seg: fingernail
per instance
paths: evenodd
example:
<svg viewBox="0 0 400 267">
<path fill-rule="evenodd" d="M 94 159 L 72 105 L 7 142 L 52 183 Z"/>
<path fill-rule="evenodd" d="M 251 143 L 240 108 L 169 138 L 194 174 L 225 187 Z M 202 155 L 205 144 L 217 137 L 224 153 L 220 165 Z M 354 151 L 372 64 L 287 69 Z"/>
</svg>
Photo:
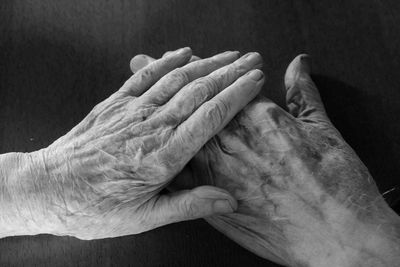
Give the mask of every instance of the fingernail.
<svg viewBox="0 0 400 267">
<path fill-rule="evenodd" d="M 254 65 L 262 63 L 262 58 L 260 54 L 256 52 L 251 52 L 246 54 L 241 58 L 251 65 Z"/>
<path fill-rule="evenodd" d="M 179 49 L 172 54 L 177 55 L 185 55 L 189 53 L 190 51 L 191 53 L 191 51 L 190 47 L 186 47 Z"/>
<path fill-rule="evenodd" d="M 260 81 L 264 76 L 263 72 L 257 69 L 250 71 L 247 75 L 252 79 L 255 81 Z"/>
<path fill-rule="evenodd" d="M 302 54 L 300 57 L 301 65 L 302 65 L 301 69 L 303 72 L 310 73 L 311 71 L 311 58 L 310 56 L 306 54 Z"/>
<path fill-rule="evenodd" d="M 223 199 L 225 200 L 219 199 L 221 200 L 216 200 L 213 205 L 214 211 L 214 212 L 221 213 L 229 213 L 234 211 L 234 209 L 228 200 Z"/>
<path fill-rule="evenodd" d="M 132 72 L 136 72 L 140 69 L 141 69 L 146 66 L 153 61 L 154 61 L 154 59 L 148 56 L 140 54 L 141 55 L 137 55 L 131 60 L 130 65 Z"/>
<path fill-rule="evenodd" d="M 236 54 L 238 57 L 240 54 L 240 52 L 238 51 L 227 51 L 223 53 L 220 55 L 234 54 Z"/>
<path fill-rule="evenodd" d="M 220 54 L 221 55 L 231 54 L 233 52 L 231 51 L 226 51 Z"/>
<path fill-rule="evenodd" d="M 227 51 L 225 52 L 224 52 L 220 54 L 215 55 L 214 57 L 217 58 L 223 57 L 224 58 L 231 58 L 235 60 L 239 58 L 239 52 L 237 51 Z"/>
<path fill-rule="evenodd" d="M 244 60 L 245 59 L 252 55 L 253 53 L 254 52 L 249 52 L 244 55 L 243 56 Z"/>
</svg>

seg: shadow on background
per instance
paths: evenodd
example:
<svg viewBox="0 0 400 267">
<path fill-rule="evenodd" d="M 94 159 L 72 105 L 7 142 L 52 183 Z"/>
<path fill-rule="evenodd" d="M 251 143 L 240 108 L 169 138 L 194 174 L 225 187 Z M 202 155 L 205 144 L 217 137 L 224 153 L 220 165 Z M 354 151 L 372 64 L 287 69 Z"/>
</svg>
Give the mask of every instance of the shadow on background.
<svg viewBox="0 0 400 267">
<path fill-rule="evenodd" d="M 125 57 L 126 61 L 124 69 L 120 68 L 117 61 L 112 59 L 105 48 L 78 36 L 65 33 L 58 33 L 64 37 L 60 39 L 50 39 L 46 36 L 34 35 L 27 33 L 19 33 L 20 38 L 3 44 L 3 49 L 8 52 L 3 54 L 2 63 L 9 68 L 4 70 L 1 82 L 0 100 L 3 104 L 1 108 L 0 141 L 0 154 L 13 151 L 28 152 L 40 149 L 47 146 L 53 141 L 66 133 L 82 120 L 96 104 L 102 101 L 118 89 L 130 74 L 129 67 L 129 57 Z"/>
</svg>

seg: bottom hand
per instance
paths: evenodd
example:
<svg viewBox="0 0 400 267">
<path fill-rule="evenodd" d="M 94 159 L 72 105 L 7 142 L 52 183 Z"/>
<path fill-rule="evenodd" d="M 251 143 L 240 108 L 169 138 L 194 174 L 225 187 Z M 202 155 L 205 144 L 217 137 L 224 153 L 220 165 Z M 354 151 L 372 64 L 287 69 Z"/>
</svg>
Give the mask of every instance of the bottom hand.
<svg viewBox="0 0 400 267">
<path fill-rule="evenodd" d="M 253 101 L 242 111 L 218 134 L 207 143 L 184 170 L 170 187 L 174 189 L 187 188 L 203 184 L 214 185 L 225 189 L 238 199 L 238 210 L 232 214 L 213 216 L 205 219 L 213 226 L 244 247 L 265 258 L 287 266 L 394 266 L 400 262 L 400 222 L 397 216 L 384 201 L 367 169 L 328 119 L 316 88 L 309 75 L 309 58 L 302 54 L 290 64 L 285 76 L 289 114 L 266 98 L 260 97 Z"/>
</svg>

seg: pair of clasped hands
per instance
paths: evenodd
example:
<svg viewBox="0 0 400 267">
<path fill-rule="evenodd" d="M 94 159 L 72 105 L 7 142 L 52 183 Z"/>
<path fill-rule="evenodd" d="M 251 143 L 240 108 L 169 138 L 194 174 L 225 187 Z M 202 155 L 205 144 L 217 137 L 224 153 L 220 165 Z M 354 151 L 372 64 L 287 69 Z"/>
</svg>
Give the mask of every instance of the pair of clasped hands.
<svg viewBox="0 0 400 267">
<path fill-rule="evenodd" d="M 190 48 L 183 48 L 166 54 L 158 60 L 140 54 L 131 60 L 131 68 L 134 73 L 121 88 L 94 108 L 85 119 L 65 135 L 46 148 L 32 153 L 30 157 L 35 167 L 44 170 L 37 190 L 52 200 L 43 207 L 59 225 L 43 231 L 59 235 L 71 235 L 81 239 L 94 239 L 136 234 L 171 223 L 203 217 L 214 227 L 239 244 L 260 256 L 286 266 L 392 266 L 399 258 L 399 224 L 399 218 L 384 201 L 367 169 L 328 119 L 316 87 L 310 77 L 310 57 L 301 54 L 291 62 L 284 77 L 288 112 L 259 94 L 266 78 L 260 69 L 263 63 L 260 54 L 253 52 L 241 56 L 239 52 L 226 52 L 204 59 L 193 56 Z M 159 193 L 165 188 L 170 189 L 168 194 Z"/>
</svg>

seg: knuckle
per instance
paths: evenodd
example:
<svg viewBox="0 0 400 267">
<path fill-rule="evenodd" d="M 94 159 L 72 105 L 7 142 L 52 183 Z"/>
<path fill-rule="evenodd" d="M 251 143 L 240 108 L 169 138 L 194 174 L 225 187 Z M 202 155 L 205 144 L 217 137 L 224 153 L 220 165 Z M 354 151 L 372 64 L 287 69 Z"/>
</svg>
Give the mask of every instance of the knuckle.
<svg viewBox="0 0 400 267">
<path fill-rule="evenodd" d="M 217 81 L 219 86 L 221 87 L 223 84 L 227 84 L 231 82 L 228 81 L 232 80 L 232 78 L 237 76 L 237 70 L 234 66 L 230 65 L 215 72 L 214 71 L 212 78 L 216 81 Z"/>
<path fill-rule="evenodd" d="M 227 115 L 229 113 L 230 107 L 224 100 L 211 100 L 206 104 L 205 109 L 207 116 L 211 121 L 219 124 L 223 122 L 224 119 Z"/>
<path fill-rule="evenodd" d="M 210 57 L 212 58 L 204 59 L 206 60 L 205 62 L 211 66 L 215 68 L 221 65 L 221 62 L 214 57 Z"/>
<path fill-rule="evenodd" d="M 179 114 L 175 112 L 165 112 L 165 113 L 162 117 L 162 122 L 161 120 L 160 124 L 171 125 L 176 125 L 180 123 L 181 122 L 181 118 L 180 114 Z"/>
<path fill-rule="evenodd" d="M 198 79 L 193 85 L 193 89 L 197 92 L 201 92 L 205 96 L 210 96 L 210 97 L 216 94 L 218 90 L 218 82 L 214 79 L 208 76 Z"/>
<path fill-rule="evenodd" d="M 193 218 L 197 216 L 198 212 L 198 208 L 195 204 L 193 200 L 193 197 L 189 196 L 183 200 L 182 208 L 182 212 L 185 217 L 189 218 Z"/>
<path fill-rule="evenodd" d="M 192 84 L 190 90 L 187 92 L 190 93 L 190 97 L 194 99 L 196 104 L 195 105 L 202 103 L 207 100 L 214 96 L 217 90 L 216 89 L 213 83 L 207 78 L 200 78 L 200 79 L 196 81 Z"/>
<path fill-rule="evenodd" d="M 206 88 L 210 90 L 217 90 L 215 89 L 219 88 L 219 81 L 211 76 L 206 76 L 200 79 L 199 78 L 199 83 L 203 85 Z"/>
<path fill-rule="evenodd" d="M 187 70 L 183 68 L 178 68 L 172 72 L 171 75 L 170 79 L 173 81 L 178 82 L 180 84 L 186 84 L 189 80 L 189 76 Z"/>
<path fill-rule="evenodd" d="M 193 143 L 200 138 L 201 138 L 202 132 L 202 128 L 199 127 L 204 127 L 204 125 L 202 126 L 193 125 L 193 124 L 189 126 L 186 124 L 182 124 L 184 125 L 181 125 L 182 132 L 175 136 L 179 139 L 178 143 L 182 146 L 181 147 L 186 149 L 187 146 L 190 149 L 194 149 Z"/>
<path fill-rule="evenodd" d="M 182 143 L 185 144 L 189 144 L 193 142 L 197 139 L 198 139 L 198 137 L 196 133 L 192 130 L 188 129 L 189 130 L 185 131 L 185 135 L 183 137 L 185 138 L 182 138 Z"/>
<path fill-rule="evenodd" d="M 145 80 L 153 76 L 154 76 L 155 71 L 153 66 L 148 66 L 141 70 L 138 74 L 139 74 L 141 79 L 144 80 Z"/>
</svg>

